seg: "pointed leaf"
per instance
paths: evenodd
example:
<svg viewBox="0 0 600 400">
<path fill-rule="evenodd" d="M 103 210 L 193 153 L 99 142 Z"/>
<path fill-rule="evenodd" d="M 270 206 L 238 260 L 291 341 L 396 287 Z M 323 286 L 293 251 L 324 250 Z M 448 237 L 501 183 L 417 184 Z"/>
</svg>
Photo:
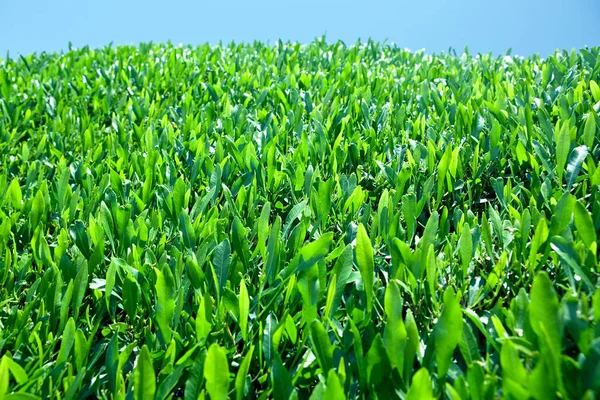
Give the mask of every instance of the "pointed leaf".
<svg viewBox="0 0 600 400">
<path fill-rule="evenodd" d="M 133 373 L 134 399 L 139 400 L 148 399 L 152 400 L 155 396 L 156 386 L 156 379 L 155 372 L 153 367 L 150 353 L 147 346 L 143 345 L 137 360 Z"/>
<path fill-rule="evenodd" d="M 204 365 L 204 376 L 206 380 L 206 388 L 210 396 L 211 400 L 218 400 L 227 399 L 230 379 L 229 374 L 229 366 L 226 354 L 222 348 L 214 342 L 210 347 Z"/>
<path fill-rule="evenodd" d="M 358 266 L 363 282 L 367 303 L 365 311 L 370 314 L 372 308 L 373 300 L 374 263 L 373 250 L 370 239 L 365 228 L 361 222 L 358 227 L 356 239 L 356 257 Z"/>
</svg>

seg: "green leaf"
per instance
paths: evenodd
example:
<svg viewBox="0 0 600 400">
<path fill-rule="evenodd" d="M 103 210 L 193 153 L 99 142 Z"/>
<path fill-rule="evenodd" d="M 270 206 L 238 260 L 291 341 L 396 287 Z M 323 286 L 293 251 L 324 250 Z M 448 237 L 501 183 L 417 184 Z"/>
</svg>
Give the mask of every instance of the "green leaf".
<svg viewBox="0 0 600 400">
<path fill-rule="evenodd" d="M 209 296 L 203 296 L 200 301 L 199 309 L 196 318 L 195 322 L 196 336 L 197 340 L 200 344 L 204 344 L 211 330 L 212 326 L 212 302 Z"/>
<path fill-rule="evenodd" d="M 38 227 L 40 223 L 44 222 L 46 210 L 44 198 L 42 191 L 38 190 L 34 198 L 31 206 L 31 210 L 29 216 L 29 222 L 30 230 L 33 231 Z"/>
<path fill-rule="evenodd" d="M 563 230 L 567 228 L 571 222 L 573 215 L 574 206 L 576 201 L 573 195 L 565 192 L 557 204 L 552 215 L 551 221 L 550 232 L 550 237 L 561 234 Z"/>
<path fill-rule="evenodd" d="M 184 365 L 180 365 L 174 369 L 161 383 L 158 388 L 156 394 L 156 400 L 162 400 L 166 399 L 169 393 L 174 389 L 178 382 L 181 376 L 184 369 Z"/>
<path fill-rule="evenodd" d="M 321 368 L 323 374 L 327 374 L 328 371 L 333 368 L 333 347 L 322 323 L 315 319 L 310 325 L 310 336 L 314 352 Z"/>
<path fill-rule="evenodd" d="M 426 280 L 428 285 L 429 291 L 432 295 L 431 300 L 433 304 L 438 305 L 438 295 L 436 291 L 438 284 L 438 276 L 439 268 L 437 260 L 435 256 L 434 251 L 433 245 L 430 245 L 427 251 L 427 256 L 425 260 Z"/>
<path fill-rule="evenodd" d="M 587 146 L 583 145 L 573 149 L 569 158 L 567 166 L 567 176 L 566 174 L 567 182 L 567 189 L 570 190 L 575 182 L 575 181 L 588 154 L 588 150 Z"/>
<path fill-rule="evenodd" d="M 73 318 L 69 318 L 67 323 L 63 332 L 60 349 L 57 359 L 57 363 L 59 364 L 67 361 L 69 355 L 74 344 L 75 336 L 75 331 L 76 327 Z"/>
<path fill-rule="evenodd" d="M 434 330 L 434 336 L 435 350 L 438 374 L 440 379 L 446 376 L 452 362 L 452 356 L 455 349 L 459 343 L 462 335 L 463 326 L 462 311 L 459 301 L 452 288 L 448 288 L 444 293 L 443 300 L 444 308 L 440 318 L 436 324 Z"/>
<path fill-rule="evenodd" d="M 228 391 L 230 379 L 229 374 L 229 366 L 226 354 L 218 344 L 214 343 L 210 346 L 204 365 L 204 377 L 206 380 L 206 388 L 212 400 L 226 399 L 228 396 Z"/>
<path fill-rule="evenodd" d="M 309 268 L 322 261 L 329 251 L 329 248 L 333 240 L 333 233 L 330 232 L 323 235 L 316 240 L 303 246 L 285 270 L 281 274 L 283 279 L 286 279 L 295 273 L 297 273 Z"/>
<path fill-rule="evenodd" d="M 128 205 L 123 207 L 119 207 L 115 209 L 114 221 L 118 238 L 120 242 L 120 246 L 126 245 L 127 229 L 128 225 L 129 226 L 131 214 L 131 207 L 132 206 Z"/>
<path fill-rule="evenodd" d="M 528 378 L 528 374 L 520 359 L 519 355 L 514 345 L 509 339 L 503 342 L 501 354 L 501 364 L 503 371 L 503 382 L 506 383 L 511 382 L 511 385 L 505 385 L 505 390 L 509 393 L 518 390 L 515 394 L 516 396 L 522 390 L 527 387 Z"/>
<path fill-rule="evenodd" d="M 88 261 L 91 255 L 88 237 L 85 228 L 83 221 L 78 220 L 69 228 L 69 233 L 71 237 L 77 246 L 77 247 L 85 257 Z"/>
<path fill-rule="evenodd" d="M 440 202 L 446 183 L 446 178 L 452 154 L 452 145 L 447 145 L 441 159 L 440 160 L 438 166 L 438 172 L 437 176 L 438 180 L 438 186 L 437 201 Z"/>
<path fill-rule="evenodd" d="M 410 193 L 402 196 L 402 209 L 404 217 L 407 227 L 407 234 L 408 242 L 411 243 L 413 239 L 416 229 L 417 208 L 417 204 L 416 197 L 414 193 Z"/>
<path fill-rule="evenodd" d="M 590 249 L 592 245 L 596 243 L 597 239 L 597 235 L 592 218 L 590 214 L 585 207 L 581 202 L 577 201 L 575 204 L 574 213 L 574 222 L 580 237 L 584 243 L 587 248 Z"/>
<path fill-rule="evenodd" d="M 367 374 L 364 356 L 362 341 L 358 328 L 352 319 L 349 319 L 350 326 L 350 330 L 352 334 L 353 338 L 353 342 L 354 354 L 356 361 L 356 366 L 358 370 L 359 374 L 359 380 L 361 388 L 365 389 L 367 382 Z"/>
<path fill-rule="evenodd" d="M 262 355 L 261 362 L 263 357 L 267 365 L 270 366 L 272 362 L 274 355 L 274 348 L 273 337 L 277 329 L 277 320 L 273 313 L 269 313 L 264 324 L 264 330 L 262 329 L 262 338 L 261 345 L 259 355 Z M 262 324 L 259 326 L 262 328 Z"/>
<path fill-rule="evenodd" d="M 590 350 L 582 367 L 583 381 L 584 390 L 592 390 L 596 392 L 600 391 L 600 338 L 596 337 L 593 341 L 590 347 Z"/>
<path fill-rule="evenodd" d="M 317 318 L 317 304 L 319 300 L 320 289 L 320 285 L 318 273 L 319 273 L 317 265 L 313 265 L 309 268 L 304 270 L 299 274 L 297 286 L 302 298 L 303 310 L 302 310 L 304 322 L 307 324 L 311 323 L 313 319 Z"/>
<path fill-rule="evenodd" d="M 50 268 L 55 265 L 52 259 L 49 246 L 42 232 L 41 227 L 38 227 L 35 231 L 33 241 L 32 239 L 32 244 L 34 248 L 34 254 L 36 258 L 40 263 L 48 268 Z"/>
<path fill-rule="evenodd" d="M 37 400 L 41 399 L 41 398 L 32 394 L 26 393 L 10 393 L 12 394 L 8 394 L 2 399 L 7 400 Z"/>
<path fill-rule="evenodd" d="M 323 226 L 327 221 L 329 217 L 328 214 L 331 208 L 332 202 L 332 190 L 334 186 L 334 180 L 331 178 L 324 182 L 320 181 L 318 184 L 318 195 L 316 203 L 317 203 L 317 216 L 321 221 Z"/>
<path fill-rule="evenodd" d="M 214 252 L 213 263 L 215 272 L 217 279 L 218 288 L 220 293 L 225 286 L 227 281 L 229 278 L 229 268 L 231 261 L 231 250 L 229 240 L 225 239 L 223 242 L 219 243 Z"/>
<path fill-rule="evenodd" d="M 240 317 L 240 326 L 242 334 L 243 339 L 247 342 L 248 338 L 248 332 L 249 312 L 250 302 L 247 287 L 243 278 L 240 283 L 239 305 Z"/>
<path fill-rule="evenodd" d="M 485 382 L 484 367 L 479 363 L 473 363 L 468 367 L 467 374 L 467 380 L 469 387 L 469 391 L 471 395 L 474 400 L 483 400 L 485 397 L 484 389 L 487 385 L 484 386 Z"/>
<path fill-rule="evenodd" d="M 470 325 L 465 323 L 463 326 L 463 330 L 460 342 L 459 343 L 459 348 L 465 362 L 469 365 L 476 361 L 479 361 L 481 358 L 479 351 L 479 346 L 475 335 Z"/>
<path fill-rule="evenodd" d="M 185 384 L 184 395 L 184 400 L 195 400 L 199 399 L 201 395 L 204 396 L 204 392 L 202 388 L 204 381 L 203 370 L 205 362 L 207 351 L 203 350 L 199 355 L 192 366 L 189 376 Z"/>
<path fill-rule="evenodd" d="M 238 217 L 235 217 L 232 226 L 231 233 L 233 248 L 235 252 L 241 260 L 244 266 L 248 267 L 248 255 L 249 251 L 246 236 L 246 229 L 241 221 Z"/>
<path fill-rule="evenodd" d="M 416 372 L 412 379 L 412 382 L 406 396 L 406 400 L 424 400 L 435 399 L 433 392 L 433 388 L 429 373 L 427 369 L 423 368 Z"/>
<path fill-rule="evenodd" d="M 406 314 L 405 320 L 405 324 L 407 335 L 407 340 L 405 348 L 404 357 L 404 376 L 408 378 L 412 375 L 415 358 L 419 349 L 420 343 L 420 339 L 418 330 L 416 322 L 413 315 L 412 311 L 409 309 Z"/>
<path fill-rule="evenodd" d="M 390 375 L 391 369 L 390 363 L 387 357 L 386 349 L 381 336 L 377 334 L 366 356 L 367 366 L 367 379 L 370 385 L 378 386 Z"/>
<path fill-rule="evenodd" d="M 162 269 L 162 271 L 155 269 L 156 277 L 156 294 L 157 298 L 156 305 L 156 320 L 165 343 L 171 342 L 172 332 L 171 327 L 175 309 L 175 281 L 172 273 L 169 267 L 166 264 Z"/>
<path fill-rule="evenodd" d="M 249 376 L 250 365 L 252 361 L 252 357 L 254 350 L 254 346 L 251 346 L 245 356 L 241 364 L 237 374 L 235 382 L 236 392 L 236 400 L 242 400 L 245 396 L 245 389 Z"/>
<path fill-rule="evenodd" d="M 563 265 L 563 269 L 567 276 L 573 289 L 576 290 L 576 279 L 573 274 L 573 270 L 577 275 L 578 277 L 582 279 L 584 284 L 591 290 L 593 290 L 594 285 L 587 273 L 587 272 L 582 269 L 582 263 L 579 256 L 574 248 L 572 243 L 560 236 L 554 236 L 551 241 L 551 247 L 558 255 Z"/>
<path fill-rule="evenodd" d="M 593 317 L 594 315 L 594 320 L 596 323 L 597 328 L 597 332 L 600 332 L 600 290 L 596 290 L 592 298 L 592 307 L 594 310 Z M 600 336 L 600 335 L 596 335 L 596 336 Z"/>
<path fill-rule="evenodd" d="M 2 358 L 1 363 L 5 363 L 7 368 L 6 373 L 10 372 L 18 385 L 25 385 L 28 381 L 28 377 L 26 371 L 16 362 L 6 354 Z M 2 388 L 1 390 L 2 383 L 0 383 L 0 393 L 2 393 Z"/>
<path fill-rule="evenodd" d="M 531 326 L 541 342 L 547 337 L 550 346 L 556 354 L 560 354 L 562 347 L 562 323 L 559 317 L 559 306 L 558 297 L 555 291 L 551 280 L 546 272 L 542 271 L 535 276 L 531 291 L 531 300 L 529 308 L 529 318 Z"/>
<path fill-rule="evenodd" d="M 600 168 L 596 168 L 596 169 L 594 173 L 590 178 L 590 182 L 592 186 L 596 186 L 600 185 Z"/>
<path fill-rule="evenodd" d="M 390 282 L 386 289 L 384 301 L 387 320 L 384 330 L 383 338 L 386 350 L 391 366 L 397 369 L 401 376 L 404 368 L 404 361 L 405 349 L 407 342 L 407 331 L 402 318 L 402 309 L 403 302 L 399 286 L 394 282 Z"/>
<path fill-rule="evenodd" d="M 106 204 L 102 201 L 100 205 L 99 216 L 98 218 L 105 234 L 109 241 L 114 252 L 114 234 L 113 236 L 114 228 L 114 224 L 112 216 Z"/>
<path fill-rule="evenodd" d="M 463 226 L 461 235 L 460 240 L 460 252 L 461 260 L 463 271 L 464 276 L 466 277 L 468 273 L 468 267 L 471 261 L 473 249 L 473 246 L 471 232 L 469 224 L 466 221 Z"/>
<path fill-rule="evenodd" d="M 369 314 L 371 313 L 373 302 L 373 293 L 374 271 L 374 263 L 373 250 L 370 239 L 362 222 L 358 227 L 356 239 L 356 258 L 358 266 L 363 282 L 367 303 L 365 311 Z"/>
<path fill-rule="evenodd" d="M 536 227 L 534 235 L 530 245 L 529 263 L 531 270 L 535 270 L 537 267 L 537 257 L 538 251 L 546 241 L 549 235 L 549 231 L 546 220 L 541 218 Z"/>
<path fill-rule="evenodd" d="M 137 283 L 133 277 L 128 273 L 123 280 L 123 305 L 129 317 L 132 322 L 136 320 L 136 314 L 138 306 L 139 298 L 139 292 Z"/>
<path fill-rule="evenodd" d="M 291 378 L 288 372 L 280 359 L 279 355 L 276 352 L 276 357 L 274 358 L 271 370 L 271 378 L 274 398 L 279 399 L 289 399 L 293 389 Z"/>
<path fill-rule="evenodd" d="M 334 275 L 331 280 L 327 289 L 327 293 L 325 307 L 322 316 L 327 319 L 332 319 L 333 315 L 332 311 L 336 288 L 336 283 L 337 279 L 335 275 Z"/>
<path fill-rule="evenodd" d="M 107 371 L 109 386 L 110 389 L 113 394 L 116 394 L 117 388 L 118 364 L 118 334 L 114 333 L 108 345 L 105 360 L 105 367 Z"/>
<path fill-rule="evenodd" d="M 271 284 L 274 282 L 275 278 L 279 271 L 278 269 L 280 253 L 279 249 L 280 243 L 279 235 L 281 226 L 281 220 L 279 216 L 278 216 L 273 226 L 272 226 L 268 241 L 267 250 L 267 259 L 266 264 L 265 271 L 267 278 L 268 283 Z"/>
<path fill-rule="evenodd" d="M 556 139 L 556 147 L 555 151 L 556 157 L 556 164 L 555 171 L 557 175 L 559 183 L 562 183 L 562 178 L 564 171 L 565 164 L 570 151 L 571 144 L 570 139 L 569 124 L 565 122 L 558 133 Z"/>
<path fill-rule="evenodd" d="M 106 274 L 105 293 L 105 298 L 106 306 L 107 310 L 111 311 L 110 301 L 113 290 L 115 283 L 116 275 L 117 263 L 116 259 L 112 259 Z"/>
<path fill-rule="evenodd" d="M 439 214 L 435 211 L 428 220 L 424 230 L 423 235 L 417 247 L 422 250 L 421 251 L 422 256 L 420 265 L 425 266 L 427 262 L 427 258 L 430 246 L 434 246 L 437 232 L 439 225 Z M 420 271 L 415 271 L 415 278 L 422 278 L 425 271 L 425 269 L 421 267 Z"/>
<path fill-rule="evenodd" d="M 595 102 L 599 102 L 600 100 L 600 88 L 597 83 L 593 80 L 590 80 L 590 90 L 594 99 Z"/>
<path fill-rule="evenodd" d="M 88 342 L 82 330 L 78 328 L 75 334 L 74 359 L 76 368 L 81 371 L 84 367 L 90 348 L 90 342 Z"/>
<path fill-rule="evenodd" d="M 182 210 L 179 215 L 179 227 L 183 241 L 184 245 L 189 249 L 194 249 L 196 245 L 196 234 L 193 228 L 188 215 L 186 211 Z"/>
<path fill-rule="evenodd" d="M 340 379 L 332 368 L 327 375 L 326 386 L 325 392 L 323 398 L 326 399 L 338 400 L 342 400 L 347 398 L 344 392 L 342 382 L 340 382 Z"/>
<path fill-rule="evenodd" d="M 70 400 L 74 399 L 80 390 L 83 382 L 83 378 L 85 377 L 87 371 L 84 367 L 81 371 L 79 371 L 75 378 L 69 387 L 69 388 L 65 396 L 65 400 Z"/>
<path fill-rule="evenodd" d="M 185 204 L 185 195 L 187 190 L 186 185 L 182 178 L 180 176 L 175 183 L 173 190 L 172 196 L 174 209 L 173 210 L 175 216 L 180 215 L 181 211 Z"/>
<path fill-rule="evenodd" d="M 0 396 L 4 397 L 7 392 L 8 392 L 9 388 L 9 375 L 8 362 L 6 359 L 8 358 L 5 354 L 0 361 Z"/>
<path fill-rule="evenodd" d="M 154 399 L 156 390 L 156 379 L 155 372 L 153 367 L 150 353 L 147 346 L 145 345 L 142 347 L 134 368 L 133 375 L 134 398 L 137 400 L 148 399 Z"/>
<path fill-rule="evenodd" d="M 149 161 L 144 173 L 144 180 L 142 188 L 142 200 L 144 204 L 148 204 L 153 193 L 153 189 L 155 181 L 154 176 L 154 164 Z M 152 158 L 154 157 L 149 157 Z"/>
<path fill-rule="evenodd" d="M 303 200 L 303 201 L 295 205 L 290 211 L 286 219 L 286 221 L 283 227 L 283 236 L 286 238 L 291 228 L 293 223 L 304 211 L 309 200 Z"/>
<path fill-rule="evenodd" d="M 593 149 L 593 146 L 596 133 L 596 115 L 595 110 L 591 109 L 585 123 L 583 135 L 582 134 L 583 144 L 589 149 Z"/>
<path fill-rule="evenodd" d="M 331 312 L 332 316 L 339 308 L 343 293 L 347 284 L 352 271 L 353 261 L 353 253 L 352 246 L 349 244 L 344 247 L 342 252 L 337 259 L 333 270 L 333 274 L 336 278 L 335 285 L 335 294 L 332 303 Z"/>
<path fill-rule="evenodd" d="M 529 396 L 539 400 L 553 398 L 557 398 L 556 387 L 557 385 L 556 376 L 553 372 L 551 362 L 546 355 L 548 353 L 543 353 L 539 358 L 537 363 L 530 374 L 528 383 L 529 389 Z"/>
<path fill-rule="evenodd" d="M 264 249 L 269 234 L 268 230 L 269 226 L 269 219 L 271 211 L 271 205 L 269 201 L 263 206 L 258 222 L 258 227 L 257 231 L 259 240 L 258 243 L 260 247 Z"/>
<path fill-rule="evenodd" d="M 310 397 L 309 396 L 309 400 L 320 400 L 324 398 L 326 388 L 324 382 L 320 381 L 315 387 Z"/>
<path fill-rule="evenodd" d="M 73 298 L 72 298 L 74 314 L 75 318 L 77 318 L 86 290 L 88 286 L 88 268 L 87 263 L 83 263 L 79 269 L 76 276 L 74 281 L 73 294 Z"/>
<path fill-rule="evenodd" d="M 15 176 L 8 187 L 6 195 L 8 200 L 14 209 L 20 210 L 22 205 L 23 198 L 21 189 L 18 178 Z"/>
</svg>

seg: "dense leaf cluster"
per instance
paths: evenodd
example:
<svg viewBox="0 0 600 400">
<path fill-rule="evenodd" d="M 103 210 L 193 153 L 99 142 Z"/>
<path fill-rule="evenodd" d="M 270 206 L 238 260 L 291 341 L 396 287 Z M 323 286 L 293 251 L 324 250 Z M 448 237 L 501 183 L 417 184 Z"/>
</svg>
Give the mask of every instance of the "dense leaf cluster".
<svg viewBox="0 0 600 400">
<path fill-rule="evenodd" d="M 600 296 L 598 242 L 600 227 L 600 86 L 600 48 L 556 53 L 549 58 L 456 54 L 429 55 L 371 42 L 348 46 L 319 39 L 308 45 L 285 43 L 183 47 L 150 44 L 0 59 L 0 397 L 6 399 L 165 398 L 400 398 L 404 399 L 591 398 L 600 395 Z"/>
</svg>

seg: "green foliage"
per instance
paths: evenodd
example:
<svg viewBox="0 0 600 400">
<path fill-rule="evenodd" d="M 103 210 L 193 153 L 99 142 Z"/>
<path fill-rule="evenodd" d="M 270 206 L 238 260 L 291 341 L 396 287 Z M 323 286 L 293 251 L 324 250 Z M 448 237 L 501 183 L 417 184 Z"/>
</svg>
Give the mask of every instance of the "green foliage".
<svg viewBox="0 0 600 400">
<path fill-rule="evenodd" d="M 179 47 L 152 44 L 73 50 L 63 54 L 34 54 L 0 61 L 0 399 L 69 399 L 332 398 L 592 398 L 600 396 L 600 268 L 597 249 L 600 226 L 600 48 L 557 52 L 548 58 L 411 52 L 384 43 L 327 44 L 322 37 L 307 45 L 286 43 Z"/>
</svg>

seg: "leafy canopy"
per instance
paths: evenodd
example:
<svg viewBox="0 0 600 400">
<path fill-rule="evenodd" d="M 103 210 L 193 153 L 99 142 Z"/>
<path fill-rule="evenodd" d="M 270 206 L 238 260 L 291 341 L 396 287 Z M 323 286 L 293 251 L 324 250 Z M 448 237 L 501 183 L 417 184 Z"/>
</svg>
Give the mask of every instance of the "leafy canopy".
<svg viewBox="0 0 600 400">
<path fill-rule="evenodd" d="M 36 54 L 0 60 L 0 399 L 149 398 L 410 398 L 592 398 L 600 395 L 600 303 L 598 245 L 600 222 L 600 87 L 600 48 L 557 52 L 549 58 L 412 52 L 371 41 L 350 46 L 318 39 L 307 45 L 291 43 L 203 46 L 142 45 L 73 50 L 63 54 Z"/>
</svg>

